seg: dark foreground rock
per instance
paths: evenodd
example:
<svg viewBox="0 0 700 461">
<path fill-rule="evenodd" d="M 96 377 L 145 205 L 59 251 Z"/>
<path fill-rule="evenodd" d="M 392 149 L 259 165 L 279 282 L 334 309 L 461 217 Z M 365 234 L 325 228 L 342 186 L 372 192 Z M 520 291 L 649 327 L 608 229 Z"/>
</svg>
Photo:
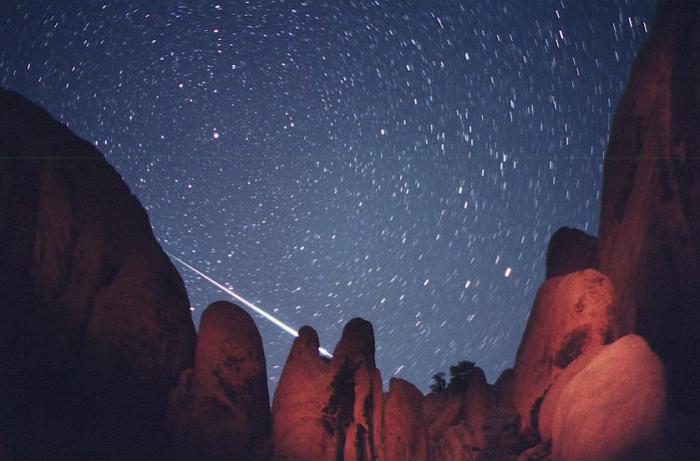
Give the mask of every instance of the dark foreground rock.
<svg viewBox="0 0 700 461">
<path fill-rule="evenodd" d="M 671 405 L 679 420 L 687 420 L 686 429 L 675 428 L 669 432 L 679 438 L 673 445 L 690 447 L 674 455 L 678 460 L 697 456 L 700 446 L 699 438 L 690 436 L 700 423 L 700 336 L 700 242 L 700 66 L 700 0 L 661 0 L 649 39 L 634 64 L 627 89 L 617 108 L 605 161 L 599 237 L 601 270 L 611 278 L 617 294 L 616 314 L 623 333 L 634 332 L 644 337 L 660 356 L 668 372 Z"/>
<path fill-rule="evenodd" d="M 15 93 L 0 89 L 0 280 L 0 369 L 0 406 L 5 422 L 1 424 L 4 459 L 147 459 L 164 421 L 168 392 L 181 370 L 192 365 L 195 335 L 183 282 L 153 236 L 146 213 L 117 174 L 91 144 L 80 139 L 38 107 Z"/>
</svg>

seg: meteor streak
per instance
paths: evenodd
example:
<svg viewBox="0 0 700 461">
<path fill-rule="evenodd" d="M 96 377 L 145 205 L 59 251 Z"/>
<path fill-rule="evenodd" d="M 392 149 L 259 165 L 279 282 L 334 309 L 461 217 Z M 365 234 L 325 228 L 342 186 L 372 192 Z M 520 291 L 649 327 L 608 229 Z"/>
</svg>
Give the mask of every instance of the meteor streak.
<svg viewBox="0 0 700 461">
<path fill-rule="evenodd" d="M 165 250 L 164 250 L 166 254 L 193 272 L 219 289 L 277 326 L 294 337 L 298 337 L 298 331 L 262 309 L 253 303 L 247 300 L 222 284 L 218 282 L 189 264 L 178 257 Z M 318 349 L 321 355 L 331 358 L 334 356 L 326 349 L 320 346 Z"/>
</svg>

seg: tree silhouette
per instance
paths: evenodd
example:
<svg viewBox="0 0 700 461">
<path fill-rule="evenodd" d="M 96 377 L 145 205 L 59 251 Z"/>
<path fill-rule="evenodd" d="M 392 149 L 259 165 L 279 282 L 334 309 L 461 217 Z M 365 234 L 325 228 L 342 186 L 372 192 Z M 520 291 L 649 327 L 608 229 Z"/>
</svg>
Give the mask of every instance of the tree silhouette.
<svg viewBox="0 0 700 461">
<path fill-rule="evenodd" d="M 447 385 L 445 378 L 445 372 L 440 372 L 432 376 L 433 382 L 430 386 L 431 392 L 436 393 L 442 392 L 446 389 Z"/>
<path fill-rule="evenodd" d="M 467 379 L 475 369 L 475 363 L 470 361 L 461 361 L 450 367 L 450 380 L 447 386 L 447 391 L 455 393 L 465 390 Z"/>
<path fill-rule="evenodd" d="M 436 393 L 442 392 L 446 390 L 451 393 L 456 393 L 464 391 L 466 388 L 467 379 L 475 369 L 475 363 L 470 361 L 461 361 L 450 367 L 449 371 L 450 375 L 449 384 L 446 380 L 446 372 L 440 372 L 432 376 L 433 382 L 430 386 L 431 392 Z"/>
</svg>

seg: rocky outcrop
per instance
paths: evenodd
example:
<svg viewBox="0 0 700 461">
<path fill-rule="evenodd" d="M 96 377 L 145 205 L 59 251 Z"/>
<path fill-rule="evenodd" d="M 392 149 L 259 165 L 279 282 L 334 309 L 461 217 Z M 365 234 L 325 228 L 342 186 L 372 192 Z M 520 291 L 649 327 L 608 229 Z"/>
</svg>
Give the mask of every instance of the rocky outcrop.
<svg viewBox="0 0 700 461">
<path fill-rule="evenodd" d="M 537 414 L 542 398 L 559 374 L 580 355 L 590 348 L 611 342 L 616 337 L 615 324 L 613 315 L 614 297 L 612 285 L 607 277 L 591 268 L 583 271 L 547 280 L 538 291 L 516 358 L 513 381 L 513 403 L 519 415 L 522 429 L 537 432 Z"/>
<path fill-rule="evenodd" d="M 539 409 L 537 416 L 537 422 L 538 436 L 543 442 L 551 444 L 552 436 L 552 426 L 555 412 L 562 393 L 568 383 L 599 354 L 602 350 L 604 346 L 600 346 L 591 348 L 577 358 L 565 369 L 558 375 L 543 397 Z"/>
<path fill-rule="evenodd" d="M 300 461 L 307 459 L 334 459 L 335 450 L 326 443 L 326 432 L 320 423 L 320 416 L 327 400 L 327 377 L 329 365 L 327 360 L 320 357 L 318 352 L 319 342 L 317 334 L 311 327 L 306 326 L 299 329 L 299 336 L 295 339 L 273 398 L 272 409 L 273 458 L 277 460 Z"/>
<path fill-rule="evenodd" d="M 363 319 L 352 319 L 345 327 L 339 342 L 330 361 L 319 357 L 317 334 L 309 327 L 304 327 L 295 341 L 282 374 L 273 402 L 272 412 L 273 422 L 273 460 L 304 460 L 308 459 L 329 460 L 370 460 L 379 458 L 383 399 L 381 375 L 374 365 L 374 336 L 371 324 Z"/>
<path fill-rule="evenodd" d="M 265 360 L 261 338 L 253 320 L 244 310 L 224 301 L 211 304 L 202 315 L 196 351 L 194 368 L 183 371 L 178 385 L 171 394 L 168 415 L 168 427 L 165 445 L 167 459 L 189 461 L 200 460 L 215 461 L 234 460 L 249 461 L 267 458 L 270 433 L 270 419 Z"/>
<path fill-rule="evenodd" d="M 318 338 L 310 327 L 303 327 L 292 348 L 273 399 L 273 460 L 314 460 L 375 461 L 440 459 L 444 461 L 478 459 L 489 444 L 489 437 L 495 433 L 489 428 L 495 420 L 500 429 L 503 418 L 494 418 L 496 395 L 494 387 L 487 383 L 483 371 L 474 367 L 462 385 L 452 390 L 431 394 L 424 398 L 415 386 L 400 379 L 391 379 L 388 393 L 382 393 L 381 377 L 374 365 L 374 338 L 370 323 L 360 319 L 353 319 L 346 326 L 331 360 L 320 358 L 318 351 Z M 516 416 L 511 411 L 506 418 L 513 422 Z"/>
<path fill-rule="evenodd" d="M 665 426 L 666 404 L 665 374 L 663 364 L 640 336 L 628 335 L 607 346 L 567 383 L 558 399 L 552 425 L 552 461 L 625 460 L 635 459 L 654 460 L 665 459 L 663 435 Z"/>
<path fill-rule="evenodd" d="M 493 386 L 487 383 L 483 371 L 475 367 L 468 377 L 463 388 L 453 391 L 448 390 L 427 395 L 423 402 L 423 412 L 428 440 L 428 459 L 433 460 L 461 461 L 478 460 L 514 460 L 527 446 L 523 444 L 519 432 L 518 418 L 510 403 L 508 390 L 511 373 L 507 373 L 499 386 Z"/>
<path fill-rule="evenodd" d="M 0 406 L 2 410 L 6 459 L 150 459 L 154 439 L 163 426 L 168 392 L 181 370 L 192 365 L 195 335 L 183 282 L 153 236 L 146 213 L 117 174 L 91 144 L 80 139 L 38 107 L 14 93 L 0 89 L 0 261 L 0 303 L 2 307 L 0 321 Z"/>
<path fill-rule="evenodd" d="M 548 245 L 546 257 L 546 271 L 545 280 L 554 277 L 567 275 L 570 273 L 590 268 L 598 270 L 599 266 L 598 247 L 597 238 L 580 230 L 566 227 L 562 227 L 555 232 L 551 237 Z"/>
<path fill-rule="evenodd" d="M 391 378 L 389 387 L 389 391 L 384 398 L 382 425 L 382 459 L 388 461 L 427 461 L 427 436 L 423 419 L 422 407 L 423 395 L 414 385 L 401 379 Z"/>
<path fill-rule="evenodd" d="M 601 270 L 609 276 L 615 286 L 618 302 L 616 311 L 623 333 L 635 332 L 644 337 L 663 360 L 669 375 L 669 389 L 676 408 L 700 415 L 700 334 L 700 236 L 700 114 L 700 0 L 675 1 L 661 0 L 648 42 L 634 64 L 627 89 L 617 108 L 605 161 L 599 235 Z"/>
</svg>

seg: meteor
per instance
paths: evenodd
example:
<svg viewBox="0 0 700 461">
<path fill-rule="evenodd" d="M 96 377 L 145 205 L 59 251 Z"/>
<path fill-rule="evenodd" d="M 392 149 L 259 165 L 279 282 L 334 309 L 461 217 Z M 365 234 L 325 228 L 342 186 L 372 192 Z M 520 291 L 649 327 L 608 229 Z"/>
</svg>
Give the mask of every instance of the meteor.
<svg viewBox="0 0 700 461">
<path fill-rule="evenodd" d="M 165 250 L 164 251 L 166 254 L 196 274 L 201 278 L 207 281 L 219 289 L 277 326 L 294 337 L 298 337 L 298 331 L 241 296 L 197 269 L 178 257 Z M 334 356 L 326 349 L 322 347 L 319 347 L 320 354 L 331 359 Z"/>
</svg>

